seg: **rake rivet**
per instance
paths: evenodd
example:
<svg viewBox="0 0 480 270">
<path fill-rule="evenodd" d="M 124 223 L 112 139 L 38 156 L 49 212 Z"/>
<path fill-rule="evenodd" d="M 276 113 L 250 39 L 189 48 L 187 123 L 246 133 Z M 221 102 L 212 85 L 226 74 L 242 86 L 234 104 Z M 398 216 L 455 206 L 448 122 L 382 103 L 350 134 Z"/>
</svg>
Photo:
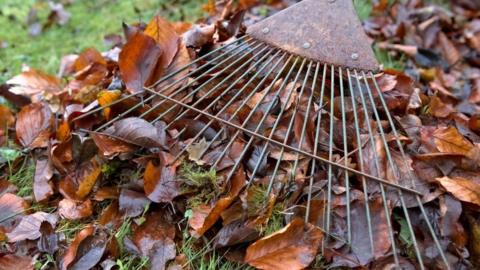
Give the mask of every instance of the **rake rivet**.
<svg viewBox="0 0 480 270">
<path fill-rule="evenodd" d="M 305 49 L 307 49 L 311 48 L 311 43 L 307 42 L 306 41 L 303 45 L 304 50 Z"/>
<path fill-rule="evenodd" d="M 351 56 L 351 57 L 353 60 L 357 60 L 359 57 L 358 53 L 353 53 Z"/>
<path fill-rule="evenodd" d="M 267 28 L 263 28 L 262 31 L 262 33 L 266 34 L 270 32 L 270 29 L 266 27 Z"/>
</svg>

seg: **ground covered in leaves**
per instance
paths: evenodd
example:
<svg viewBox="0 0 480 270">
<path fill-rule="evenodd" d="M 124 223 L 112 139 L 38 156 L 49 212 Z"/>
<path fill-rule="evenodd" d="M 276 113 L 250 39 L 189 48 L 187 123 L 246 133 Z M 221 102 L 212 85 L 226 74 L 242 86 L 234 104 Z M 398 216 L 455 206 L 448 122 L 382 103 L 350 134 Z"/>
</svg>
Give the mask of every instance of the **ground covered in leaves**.
<svg viewBox="0 0 480 270">
<path fill-rule="evenodd" d="M 328 168 L 318 164 L 314 175 L 310 175 L 313 160 L 270 147 L 266 158 L 261 143 L 251 145 L 252 137 L 190 113 L 179 120 L 171 121 L 183 112 L 170 101 L 160 100 L 148 95 L 128 96 L 149 89 L 168 95 L 179 89 L 178 98 L 191 105 L 204 96 L 230 106 L 210 108 L 207 101 L 203 107 L 237 123 L 252 117 L 252 125 L 265 117 L 267 125 L 257 132 L 266 134 L 285 111 L 290 114 L 301 111 L 293 120 L 293 139 L 287 133 L 288 121 L 281 121 L 274 136 L 307 151 L 319 148 L 320 156 L 329 150 L 314 138 L 314 128 L 301 123 L 314 122 L 332 109 L 332 127 L 342 122 L 333 107 L 339 96 L 326 100 L 324 106 L 311 106 L 314 93 L 309 88 L 310 101 L 297 92 L 298 102 L 290 101 L 290 94 L 282 93 L 278 99 L 264 91 L 254 94 L 252 99 L 263 101 L 263 113 L 250 115 L 252 103 L 247 103 L 237 116 L 232 112 L 243 106 L 228 103 L 229 98 L 240 91 L 209 97 L 208 89 L 197 95 L 189 95 L 196 84 L 195 75 L 181 79 L 188 71 L 156 83 L 163 75 L 170 74 L 220 46 L 238 39 L 247 26 L 296 2 L 278 0 L 261 3 L 251 0 L 237 1 L 210 1 L 203 8 L 211 15 L 195 24 L 169 21 L 156 15 L 147 23 L 123 25 L 123 35 L 111 35 L 112 48 L 104 52 L 89 47 L 78 54 L 62 57 L 57 77 L 29 67 L 0 86 L 0 93 L 9 105 L 0 105 L 0 269 L 245 269 L 251 267 L 266 269 L 292 269 L 337 267 L 387 269 L 392 265 L 391 246 L 385 241 L 389 236 L 385 224 L 390 221 L 403 268 L 417 269 L 412 237 L 394 195 L 386 215 L 378 199 L 379 187 L 370 186 L 370 193 L 365 195 L 352 175 L 351 204 L 345 202 L 344 173 L 336 172 L 331 206 L 336 217 L 344 217 L 346 204 L 352 208 L 352 250 L 338 240 L 325 244 L 322 213 L 326 202 L 325 189 Z M 403 172 L 414 172 L 418 179 L 414 186 L 423 194 L 422 203 L 452 269 L 478 268 L 480 264 L 480 107 L 480 5 L 474 0 L 451 1 L 450 5 L 411 0 L 407 1 L 374 1 L 374 5 L 359 5 L 363 24 L 385 69 L 385 73 L 379 80 L 387 105 L 400 129 L 407 156 L 406 166 L 399 166 Z M 444 269 L 416 203 L 407 200 L 416 241 L 426 267 Z M 388 180 L 392 178 L 381 142 L 356 144 L 333 140 L 336 150 L 346 146 L 362 149 L 366 154 L 362 160 L 368 172 Z M 360 211 L 365 204 L 364 197 L 368 198 L 376 230 L 372 236 L 379 245 L 373 253 L 369 252 L 366 217 Z M 346 225 L 336 218 L 332 222 L 338 235 L 346 236 Z M 379 154 L 383 169 L 374 173 L 372 152 Z M 353 154 L 348 165 L 354 168 L 361 162 Z M 264 79 L 277 89 L 280 83 L 265 75 Z M 163 90 L 168 82 L 172 85 L 166 94 Z M 207 78 L 215 78 L 219 73 L 212 72 Z M 128 110 L 137 104 L 144 105 L 135 110 Z M 400 159 L 392 149 L 394 162 Z M 328 135 L 328 129 L 321 125 L 320 129 Z M 201 131 L 204 138 L 193 139 Z M 352 134 L 351 141 L 362 139 Z M 303 141 L 302 128 L 308 134 Z M 120 120 L 104 125 L 119 116 Z M 304 211 L 308 202 L 311 212 Z"/>
</svg>

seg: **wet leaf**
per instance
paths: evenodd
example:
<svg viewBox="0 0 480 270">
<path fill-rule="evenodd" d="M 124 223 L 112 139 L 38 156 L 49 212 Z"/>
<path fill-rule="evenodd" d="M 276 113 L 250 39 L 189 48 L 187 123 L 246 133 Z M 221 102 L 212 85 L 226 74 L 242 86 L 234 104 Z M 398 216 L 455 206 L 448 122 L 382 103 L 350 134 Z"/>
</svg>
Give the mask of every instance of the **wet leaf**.
<svg viewBox="0 0 480 270">
<path fill-rule="evenodd" d="M 154 162 L 149 162 L 146 167 L 144 175 L 144 189 L 146 194 L 149 199 L 155 202 L 170 202 L 181 193 L 180 190 L 180 183 L 176 179 L 176 166 L 162 166 L 164 165 L 157 166 L 152 163 Z"/>
<path fill-rule="evenodd" d="M 141 92 L 145 83 L 152 75 L 158 61 L 162 54 L 162 50 L 153 38 L 141 32 L 136 32 L 127 42 L 120 53 L 119 58 L 119 66 L 122 78 L 126 85 L 129 92 L 134 93 Z"/>
<path fill-rule="evenodd" d="M 245 262 L 259 269 L 302 269 L 308 266 L 315 258 L 319 245 L 323 238 L 323 233 L 317 228 L 310 224 L 305 224 L 302 219 L 295 219 L 281 230 L 269 236 L 260 239 L 248 247 L 245 257 Z"/>
<path fill-rule="evenodd" d="M 146 197 L 144 193 L 142 193 L 127 189 L 122 189 L 120 193 L 119 202 L 119 209 L 124 213 L 126 217 L 136 217 L 142 214 L 145 208 L 151 201 Z"/>
<path fill-rule="evenodd" d="M 57 216 L 43 212 L 36 212 L 36 213 L 22 217 L 20 223 L 9 233 L 7 233 L 8 241 L 11 242 L 16 242 L 28 239 L 30 240 L 34 240 L 38 239 L 41 235 L 40 228 L 42 222 L 45 221 L 49 222 L 51 225 L 55 227 L 58 220 Z"/>
<path fill-rule="evenodd" d="M 131 153 L 135 151 L 137 147 L 133 145 L 116 138 L 104 134 L 91 132 L 90 134 L 102 155 L 106 157 L 111 159 L 120 154 L 126 154 Z"/>
<path fill-rule="evenodd" d="M 77 249 L 75 258 L 73 262 L 69 265 L 68 269 L 73 270 L 77 270 L 90 269 L 99 263 L 105 252 L 108 242 L 106 233 L 102 232 L 97 232 L 97 235 L 93 236 L 93 235 L 86 236 L 80 243 Z"/>
<path fill-rule="evenodd" d="M 52 255 L 60 248 L 59 245 L 59 240 L 60 242 L 59 236 L 55 231 L 54 227 L 47 221 L 43 221 L 40 226 L 40 230 L 41 236 L 37 244 L 40 251 L 48 253 Z"/>
<path fill-rule="evenodd" d="M 36 165 L 34 178 L 33 189 L 34 195 L 37 202 L 45 201 L 54 193 L 53 186 L 50 181 L 53 175 L 53 168 L 51 163 L 49 159 L 38 159 Z"/>
<path fill-rule="evenodd" d="M 0 270 L 16 270 L 20 269 L 25 270 L 32 270 L 34 269 L 33 260 L 34 259 L 29 256 L 24 256 L 13 254 L 4 254 L 0 255 Z"/>
<path fill-rule="evenodd" d="M 137 145 L 142 147 L 153 148 L 162 146 L 161 136 L 157 133 L 157 129 L 151 124 L 144 119 L 132 117 L 120 120 L 114 123 L 114 130 L 112 134 L 116 137 L 126 141 L 126 142 Z"/>
<path fill-rule="evenodd" d="M 16 129 L 17 138 L 24 147 L 37 148 L 46 147 L 52 131 L 53 121 L 53 115 L 49 107 L 46 103 L 33 103 L 25 107 L 24 106 L 17 116 Z"/>
<path fill-rule="evenodd" d="M 478 205 L 480 205 L 480 185 L 471 180 L 460 177 L 452 177 L 454 178 L 447 177 L 435 178 L 445 189 L 458 199 L 462 201 L 467 202 Z"/>
<path fill-rule="evenodd" d="M 77 220 L 91 216 L 93 213 L 93 206 L 91 201 L 87 200 L 81 203 L 78 203 L 72 200 L 68 199 L 64 199 L 59 202 L 58 208 L 58 212 L 61 217 L 66 219 L 73 220 Z"/>
<path fill-rule="evenodd" d="M 15 85 L 8 90 L 15 94 L 20 95 L 33 96 L 45 92 L 54 93 L 58 93 L 62 90 L 60 83 L 58 79 L 52 76 L 39 71 L 33 69 L 29 69 L 7 81 L 7 84 Z"/>
<path fill-rule="evenodd" d="M 94 227 L 92 226 L 88 226 L 79 232 L 78 232 L 74 239 L 68 248 L 66 253 L 65 254 L 62 261 L 61 268 L 62 270 L 66 270 L 75 259 L 79 246 L 87 237 L 91 236 L 94 232 Z"/>
<path fill-rule="evenodd" d="M 28 207 L 28 205 L 24 199 L 13 194 L 9 193 L 6 193 L 0 196 L 0 227 L 6 226 L 8 222 L 10 222 L 17 219 L 17 217 L 21 217 L 24 212 Z"/>
</svg>

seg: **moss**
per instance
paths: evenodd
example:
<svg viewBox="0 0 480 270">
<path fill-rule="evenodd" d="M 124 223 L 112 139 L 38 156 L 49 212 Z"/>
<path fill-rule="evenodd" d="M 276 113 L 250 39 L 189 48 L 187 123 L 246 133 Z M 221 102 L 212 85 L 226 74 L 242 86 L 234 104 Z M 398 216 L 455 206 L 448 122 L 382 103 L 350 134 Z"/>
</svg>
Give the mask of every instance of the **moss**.
<svg viewBox="0 0 480 270">
<path fill-rule="evenodd" d="M 48 1 L 44 0 L 2 0 L 0 6 L 0 25 L 8 27 L 0 27 L 0 79 L 0 84 L 21 71 L 22 64 L 41 69 L 53 74 L 57 72 L 62 55 L 79 52 L 88 47 L 94 47 L 100 50 L 108 49 L 103 40 L 104 36 L 108 34 L 122 34 L 122 21 L 129 23 L 140 21 L 148 22 L 157 12 L 173 21 L 180 20 L 193 21 L 204 15 L 201 8 L 203 0 L 179 0 L 175 1 L 165 0 L 79 0 L 75 1 L 64 7 L 71 15 L 68 23 L 62 26 L 54 25 L 47 29 L 37 37 L 31 37 L 28 33 L 27 16 L 31 6 L 37 10 L 40 22 L 44 23 L 49 12 Z"/>
<path fill-rule="evenodd" d="M 219 187 L 217 175 L 215 169 L 206 169 L 189 162 L 184 162 L 181 166 L 179 173 L 180 177 L 185 180 L 182 185 L 182 193 L 190 193 L 195 192 L 195 196 L 193 196 L 188 199 L 188 203 L 191 208 L 193 208 L 201 204 L 206 204 L 210 202 L 214 199 L 221 194 L 221 188 Z"/>
</svg>

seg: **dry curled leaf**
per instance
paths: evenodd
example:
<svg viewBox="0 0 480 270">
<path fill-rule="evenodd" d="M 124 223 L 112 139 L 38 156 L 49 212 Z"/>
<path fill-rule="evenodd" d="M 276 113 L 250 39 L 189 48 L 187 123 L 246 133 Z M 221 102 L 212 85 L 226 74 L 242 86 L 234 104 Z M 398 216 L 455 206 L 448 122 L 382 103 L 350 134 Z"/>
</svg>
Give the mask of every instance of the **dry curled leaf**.
<svg viewBox="0 0 480 270">
<path fill-rule="evenodd" d="M 59 202 L 58 208 L 59 214 L 62 218 L 63 218 L 71 220 L 77 220 L 91 216 L 93 213 L 93 206 L 91 201 L 87 200 L 82 203 L 78 203 L 72 200 L 68 199 L 64 199 Z"/>
<path fill-rule="evenodd" d="M 444 176 L 446 177 L 436 178 L 436 179 L 445 189 L 458 199 L 462 201 L 472 203 L 480 206 L 480 185 L 471 180 L 460 177 L 454 177 L 452 178 Z"/>
<path fill-rule="evenodd" d="M 271 235 L 258 240 L 247 248 L 245 259 L 246 262 L 255 267 L 261 269 L 283 270 L 302 269 L 308 266 L 315 258 L 320 243 L 323 238 L 323 234 L 320 229 L 310 224 L 306 224 L 302 219 L 294 219 L 291 223 L 281 230 Z"/>
<path fill-rule="evenodd" d="M 46 147 L 52 131 L 54 117 L 47 103 L 41 103 L 33 103 L 27 106 L 23 107 L 21 111 L 17 114 L 16 131 L 17 137 L 18 139 L 24 147 L 33 148 L 37 148 Z"/>
</svg>

